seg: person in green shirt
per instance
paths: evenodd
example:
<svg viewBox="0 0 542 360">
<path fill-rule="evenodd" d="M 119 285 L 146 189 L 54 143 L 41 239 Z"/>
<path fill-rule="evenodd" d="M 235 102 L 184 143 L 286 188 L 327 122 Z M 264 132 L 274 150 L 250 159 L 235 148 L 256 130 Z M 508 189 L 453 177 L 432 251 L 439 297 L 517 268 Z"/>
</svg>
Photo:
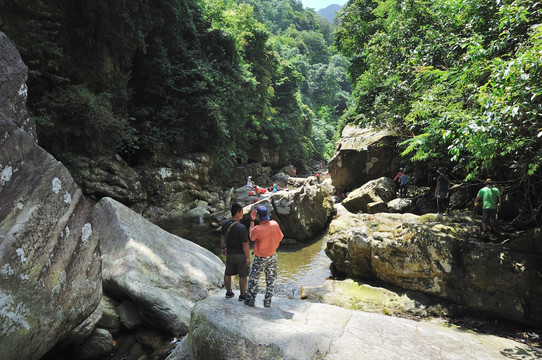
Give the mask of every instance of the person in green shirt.
<svg viewBox="0 0 542 360">
<path fill-rule="evenodd" d="M 484 183 L 485 186 L 479 190 L 474 203 L 476 207 L 481 199 L 483 203 L 482 206 L 482 229 L 484 233 L 487 231 L 488 222 L 492 227 L 495 223 L 497 211 L 501 209 L 501 194 L 499 189 L 495 188 L 491 179 L 487 179 Z"/>
</svg>

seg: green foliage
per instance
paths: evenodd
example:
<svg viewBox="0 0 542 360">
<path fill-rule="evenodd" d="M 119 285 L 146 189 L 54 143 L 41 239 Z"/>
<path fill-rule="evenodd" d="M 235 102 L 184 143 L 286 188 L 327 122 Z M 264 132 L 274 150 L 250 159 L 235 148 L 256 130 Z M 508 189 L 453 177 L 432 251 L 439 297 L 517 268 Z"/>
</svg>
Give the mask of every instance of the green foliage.
<svg viewBox="0 0 542 360">
<path fill-rule="evenodd" d="M 350 2 L 339 18 L 342 22 L 337 31 L 337 47 L 353 60 L 349 72 L 355 81 L 351 105 L 347 110 L 342 121 L 390 127 L 401 130 L 407 138 L 403 154 L 415 160 L 449 165 L 469 179 L 505 169 L 508 176 L 533 175 L 540 166 L 541 102 L 540 68 L 542 4 L 525 0 L 506 0 L 495 2 L 476 0 L 439 0 L 432 2 L 417 0 L 405 1 L 389 0 L 376 2 L 359 0 Z"/>
<path fill-rule="evenodd" d="M 13 39 L 30 69 L 28 109 L 37 122 L 39 142 L 56 156 L 81 153 L 104 154 L 121 153 L 134 165 L 147 161 L 201 151 L 211 152 L 218 172 L 224 172 L 235 164 L 248 162 L 249 153 L 260 146 L 280 149 L 280 160 L 284 163 L 300 158 L 320 158 L 329 153 L 329 143 L 335 134 L 331 130 L 344 108 L 349 87 L 344 74 L 348 61 L 334 55 L 331 47 L 333 32 L 331 24 L 311 10 L 303 10 L 301 3 L 295 0 L 262 1 L 212 0 L 115 1 L 101 0 L 31 0 L 0 4 L 0 29 Z M 314 115 L 324 108 L 325 119 Z"/>
</svg>

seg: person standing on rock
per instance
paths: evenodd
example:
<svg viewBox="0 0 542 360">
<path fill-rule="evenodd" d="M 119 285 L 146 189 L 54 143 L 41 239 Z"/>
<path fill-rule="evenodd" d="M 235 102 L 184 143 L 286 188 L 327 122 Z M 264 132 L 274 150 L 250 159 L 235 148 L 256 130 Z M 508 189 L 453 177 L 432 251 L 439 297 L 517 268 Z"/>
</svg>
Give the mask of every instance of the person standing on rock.
<svg viewBox="0 0 542 360">
<path fill-rule="evenodd" d="M 225 270 L 224 281 L 226 288 L 226 298 L 230 298 L 234 296 L 231 285 L 231 280 L 233 275 L 239 275 L 239 284 L 240 290 L 239 301 L 245 300 L 249 269 L 251 263 L 248 232 L 247 228 L 239 222 L 243 216 L 243 206 L 239 203 L 234 203 L 231 207 L 231 212 L 232 218 L 223 222 L 220 240 L 222 249 L 222 254 L 226 256 L 226 266 Z"/>
<path fill-rule="evenodd" d="M 401 197 L 407 197 L 408 187 L 407 189 L 408 175 L 405 173 L 404 173 L 400 176 L 399 195 Z"/>
<path fill-rule="evenodd" d="M 480 200 L 483 202 L 482 207 L 482 230 L 484 234 L 487 232 L 488 224 L 494 226 L 496 219 L 496 215 L 501 206 L 502 197 L 499 189 L 494 187 L 492 180 L 488 178 L 484 183 L 485 186 L 481 189 L 479 191 L 475 199 L 474 205 L 477 206 Z"/>
<path fill-rule="evenodd" d="M 440 167 L 437 171 L 439 175 L 437 178 L 437 182 L 434 195 L 437 201 L 437 213 L 442 216 L 447 209 L 448 207 L 448 199 L 449 181 L 445 174 L 445 169 Z"/>
<path fill-rule="evenodd" d="M 261 272 L 264 271 L 266 282 L 266 290 L 264 298 L 264 307 L 269 308 L 274 291 L 274 283 L 276 278 L 277 264 L 277 259 L 276 250 L 283 238 L 283 234 L 278 223 L 274 220 L 270 220 L 266 206 L 259 206 L 251 212 L 251 221 L 249 230 L 251 241 L 254 241 L 254 257 L 249 276 L 247 295 L 244 304 L 250 306 L 254 306 L 256 296 L 258 289 L 258 282 Z M 260 221 L 259 225 L 255 226 L 256 215 Z"/>
</svg>

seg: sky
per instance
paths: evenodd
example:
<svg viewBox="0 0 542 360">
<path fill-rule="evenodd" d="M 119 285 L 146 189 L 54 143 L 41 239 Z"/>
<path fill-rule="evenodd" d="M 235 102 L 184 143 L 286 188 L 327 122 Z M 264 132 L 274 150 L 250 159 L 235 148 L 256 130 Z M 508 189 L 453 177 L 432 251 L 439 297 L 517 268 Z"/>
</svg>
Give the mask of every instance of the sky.
<svg viewBox="0 0 542 360">
<path fill-rule="evenodd" d="M 303 7 L 308 8 L 312 8 L 317 11 L 318 10 L 327 7 L 328 5 L 335 4 L 342 5 L 346 4 L 347 0 L 301 0 Z"/>
</svg>

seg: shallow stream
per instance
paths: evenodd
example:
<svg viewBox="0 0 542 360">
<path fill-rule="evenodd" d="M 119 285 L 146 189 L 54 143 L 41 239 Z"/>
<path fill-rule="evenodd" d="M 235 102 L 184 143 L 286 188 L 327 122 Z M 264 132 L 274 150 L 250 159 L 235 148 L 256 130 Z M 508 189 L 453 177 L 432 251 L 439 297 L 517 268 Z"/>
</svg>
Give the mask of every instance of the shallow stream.
<svg viewBox="0 0 542 360">
<path fill-rule="evenodd" d="M 329 267 L 331 261 L 324 252 L 325 246 L 325 236 L 322 234 L 308 243 L 304 244 L 299 243 L 290 245 L 281 245 L 277 251 L 277 276 L 275 294 L 279 296 L 294 298 L 299 298 L 299 295 L 301 286 L 313 286 L 322 284 L 331 274 Z"/>
</svg>

